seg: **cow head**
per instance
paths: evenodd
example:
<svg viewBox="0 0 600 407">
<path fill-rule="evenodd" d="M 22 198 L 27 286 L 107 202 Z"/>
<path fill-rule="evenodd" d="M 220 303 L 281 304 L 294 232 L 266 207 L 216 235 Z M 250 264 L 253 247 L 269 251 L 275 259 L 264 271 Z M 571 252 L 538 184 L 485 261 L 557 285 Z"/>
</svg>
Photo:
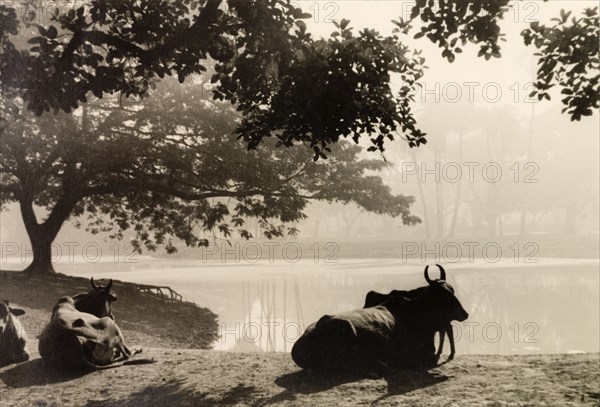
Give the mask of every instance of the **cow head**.
<svg viewBox="0 0 600 407">
<path fill-rule="evenodd" d="M 444 268 L 441 265 L 435 264 L 440 270 L 440 278 L 433 280 L 429 277 L 428 270 L 428 266 L 426 266 L 424 273 L 425 278 L 429 285 L 429 289 L 424 299 L 427 309 L 436 314 L 436 318 L 448 323 L 453 320 L 462 321 L 468 319 L 468 314 L 464 309 L 455 294 L 452 286 L 445 281 L 446 275 Z"/>
<path fill-rule="evenodd" d="M 25 311 L 23 309 L 11 307 L 9 304 L 9 301 L 5 300 L 7 301 L 0 302 L 0 333 L 4 333 L 5 329 L 9 326 L 12 318 L 12 316 L 20 316 L 25 314 Z"/>
<path fill-rule="evenodd" d="M 74 299 L 76 309 L 81 312 L 89 313 L 99 318 L 107 316 L 114 320 L 114 317 L 111 311 L 112 303 L 117 300 L 116 294 L 110 292 L 113 283 L 112 278 L 106 286 L 97 285 L 92 277 L 90 280 L 92 290 L 87 293 L 80 294 L 73 296 L 73 301 Z"/>
</svg>

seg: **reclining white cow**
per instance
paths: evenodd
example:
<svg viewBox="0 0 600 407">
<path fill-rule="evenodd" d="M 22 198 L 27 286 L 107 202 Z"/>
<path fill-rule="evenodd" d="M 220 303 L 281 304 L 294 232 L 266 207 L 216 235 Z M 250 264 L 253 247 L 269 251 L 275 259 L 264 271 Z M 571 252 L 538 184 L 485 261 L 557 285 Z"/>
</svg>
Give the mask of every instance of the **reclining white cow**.
<svg viewBox="0 0 600 407">
<path fill-rule="evenodd" d="M 72 297 L 61 297 L 53 310 L 51 319 L 40 336 L 38 345 L 40 354 L 46 366 L 53 369 L 67 370 L 105 367 L 128 359 L 133 354 L 126 346 L 120 330 L 114 320 L 107 316 L 99 318 L 92 314 L 79 311 L 75 308 L 75 302 Z"/>
</svg>

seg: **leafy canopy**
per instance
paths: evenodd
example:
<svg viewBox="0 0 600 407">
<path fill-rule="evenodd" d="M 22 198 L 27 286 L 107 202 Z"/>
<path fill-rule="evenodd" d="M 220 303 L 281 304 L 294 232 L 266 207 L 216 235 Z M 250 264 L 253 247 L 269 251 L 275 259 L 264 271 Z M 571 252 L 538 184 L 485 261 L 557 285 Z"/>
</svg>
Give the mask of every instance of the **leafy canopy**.
<svg viewBox="0 0 600 407">
<path fill-rule="evenodd" d="M 430 0 L 416 0 L 408 21 L 395 21 L 395 24 L 405 31 L 412 28 L 411 23 L 417 22 L 420 16 L 420 30 L 415 34 L 414 38 L 426 37 L 432 42 L 442 48 L 442 56 L 453 62 L 457 54 L 462 52 L 462 46 L 472 43 L 480 45 L 478 56 L 483 56 L 487 60 L 492 57 L 499 58 L 501 54 L 498 41 L 504 39 L 500 29 L 499 22 L 508 8 L 509 0 L 475 0 L 471 1 L 451 0 L 441 0 L 437 2 Z"/>
<path fill-rule="evenodd" d="M 301 142 L 313 147 L 316 157 L 322 156 L 328 145 L 346 137 L 358 138 L 368 134 L 376 149 L 383 150 L 384 138 L 392 139 L 395 132 L 400 132 L 409 140 L 420 141 L 424 135 L 416 128 L 408 102 L 418 80 L 422 75 L 422 58 L 409 52 L 396 35 L 384 37 L 374 30 L 366 30 L 356 33 L 348 27 L 348 21 L 343 20 L 329 38 L 316 40 L 308 33 L 302 19 L 310 17 L 288 0 L 179 0 L 164 2 L 95 0 L 62 14 L 57 9 L 49 26 L 36 25 L 32 20 L 20 22 L 13 8 L 1 6 L 3 49 L 0 66 L 3 78 L 1 91 L 6 94 L 18 93 L 26 101 L 28 109 L 38 115 L 49 110 L 70 112 L 87 101 L 91 91 L 96 97 L 117 93 L 127 96 L 145 96 L 158 80 L 168 75 L 176 75 L 181 83 L 191 74 L 207 72 L 213 62 L 215 71 L 210 74 L 215 85 L 214 98 L 234 103 L 244 116 L 236 132 L 253 149 L 266 137 L 274 136 L 286 146 Z M 15 38 L 22 30 L 22 24 L 37 27 L 39 33 L 22 46 Z M 390 89 L 390 72 L 399 74 L 404 85 L 398 95 Z"/>
<path fill-rule="evenodd" d="M 3 173 L 0 198 L 4 202 L 18 201 L 25 205 L 29 196 L 35 205 L 46 208 L 49 214 L 47 221 L 64 208 L 63 202 L 72 202 L 72 211 L 63 213 L 66 218 L 73 215 L 93 233 L 109 232 L 113 238 L 122 238 L 127 230 L 136 234 L 135 247 L 153 250 L 163 244 L 170 253 L 175 250 L 175 237 L 192 246 L 204 243 L 205 234 L 228 237 L 235 233 L 245 239 L 253 236 L 246 226 L 249 219 L 256 219 L 266 237 L 297 234 L 296 223 L 305 217 L 303 212 L 309 200 L 355 203 L 367 211 L 401 217 L 405 224 L 415 224 L 421 220 L 409 214 L 413 198 L 393 194 L 376 173 L 389 165 L 381 160 L 361 159 L 361 147 L 343 141 L 331 147 L 333 153 L 328 160 L 314 161 L 311 150 L 275 148 L 275 140 L 266 141 L 262 149 L 247 151 L 232 132 L 242 117 L 230 104 L 206 100 L 206 84 L 195 78 L 181 85 L 169 78 L 159 85 L 153 97 L 124 104 L 107 98 L 89 103 L 75 114 L 44 115 L 37 117 L 13 107 L 10 126 L 5 127 L 0 138 L 0 169 Z"/>
<path fill-rule="evenodd" d="M 24 21 L 20 21 L 13 7 L 0 5 L 2 51 L 0 55 L 1 91 L 7 95 L 19 94 L 37 116 L 49 110 L 69 112 L 86 102 L 91 92 L 97 97 L 116 93 L 126 96 L 146 96 L 160 78 L 173 74 L 182 82 L 193 73 L 207 73 L 215 85 L 214 98 L 235 103 L 243 117 L 235 132 L 253 149 L 268 137 L 276 137 L 279 145 L 305 144 L 314 149 L 315 159 L 326 155 L 328 146 L 343 138 L 369 137 L 373 150 L 383 151 L 385 141 L 401 135 L 412 148 L 426 142 L 425 135 L 417 127 L 410 108 L 416 86 L 423 73 L 424 59 L 401 42 L 400 33 L 408 33 L 414 24 L 419 26 L 415 38 L 424 37 L 441 47 L 444 58 L 452 62 L 469 42 L 479 46 L 478 55 L 487 59 L 501 56 L 500 41 L 504 40 L 499 23 L 512 4 L 507 0 L 416 0 L 408 20 L 393 21 L 398 27 L 391 36 L 383 36 L 374 30 L 366 29 L 357 33 L 342 19 L 327 39 L 313 39 L 302 20 L 311 17 L 288 0 L 178 0 L 167 2 L 94 0 L 64 12 L 56 10 L 47 26 L 36 25 L 34 11 L 23 11 Z M 532 43 L 541 50 L 537 88 L 539 97 L 548 98 L 547 88 L 558 83 L 566 96 L 563 101 L 572 119 L 577 120 L 598 106 L 598 29 L 597 8 L 585 11 L 585 17 L 568 24 L 564 12 L 556 26 L 550 28 L 534 23 L 522 33 L 526 43 Z M 390 86 L 390 75 L 399 75 L 402 86 L 396 93 Z M 23 40 L 22 35 L 29 26 L 37 28 L 37 34 Z"/>
</svg>

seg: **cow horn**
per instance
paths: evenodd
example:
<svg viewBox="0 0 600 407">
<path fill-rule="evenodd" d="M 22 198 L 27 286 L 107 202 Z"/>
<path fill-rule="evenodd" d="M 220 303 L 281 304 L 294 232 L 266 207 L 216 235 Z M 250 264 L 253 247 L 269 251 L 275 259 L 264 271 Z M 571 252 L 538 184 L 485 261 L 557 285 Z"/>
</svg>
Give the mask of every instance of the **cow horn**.
<svg viewBox="0 0 600 407">
<path fill-rule="evenodd" d="M 106 287 L 105 286 L 106 291 L 110 291 L 111 287 L 112 287 L 113 281 L 114 280 L 110 279 L 109 282 Z"/>
<path fill-rule="evenodd" d="M 436 265 L 440 270 L 440 280 L 445 281 L 446 279 L 446 274 L 444 269 L 441 265 L 437 264 Z"/>
<path fill-rule="evenodd" d="M 425 280 L 430 284 L 432 284 L 432 280 L 430 278 L 428 274 L 428 266 L 429 268 L 428 264 L 425 268 L 424 272 Z"/>
<path fill-rule="evenodd" d="M 97 288 L 99 287 L 95 284 L 94 279 L 92 276 L 90 280 L 92 288 L 96 289 Z"/>
</svg>

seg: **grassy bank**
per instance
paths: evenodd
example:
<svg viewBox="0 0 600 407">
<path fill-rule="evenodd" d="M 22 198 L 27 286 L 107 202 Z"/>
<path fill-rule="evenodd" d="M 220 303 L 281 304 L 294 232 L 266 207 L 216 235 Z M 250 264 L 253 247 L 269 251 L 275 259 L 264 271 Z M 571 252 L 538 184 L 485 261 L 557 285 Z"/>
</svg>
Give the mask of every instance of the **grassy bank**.
<svg viewBox="0 0 600 407">
<path fill-rule="evenodd" d="M 113 290 L 118 296 L 118 300 L 113 304 L 113 312 L 128 344 L 143 346 L 208 349 L 218 336 L 217 325 L 217 315 L 209 310 L 189 302 L 169 301 L 151 294 L 139 292 L 136 284 L 118 281 L 114 281 Z M 0 271 L 0 298 L 25 309 L 27 313 L 20 319 L 29 337 L 28 350 L 32 353 L 38 352 L 36 338 L 50 318 L 51 310 L 59 298 L 66 295 L 73 295 L 91 290 L 89 279 L 58 274 L 39 276 L 34 276 L 12 271 Z"/>
</svg>

